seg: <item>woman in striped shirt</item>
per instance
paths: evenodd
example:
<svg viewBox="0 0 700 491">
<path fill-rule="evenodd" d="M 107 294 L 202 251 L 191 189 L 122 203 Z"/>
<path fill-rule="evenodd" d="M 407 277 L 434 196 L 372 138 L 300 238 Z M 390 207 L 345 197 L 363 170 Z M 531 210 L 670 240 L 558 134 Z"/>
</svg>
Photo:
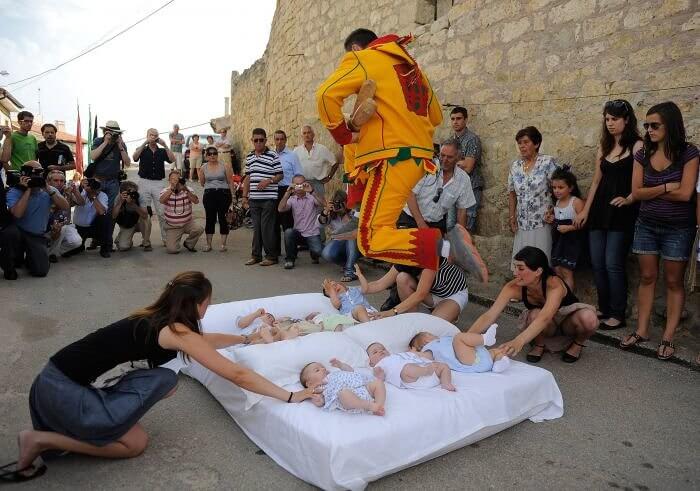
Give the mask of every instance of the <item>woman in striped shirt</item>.
<svg viewBox="0 0 700 491">
<path fill-rule="evenodd" d="M 368 284 L 367 294 L 380 292 L 396 284 L 401 302 L 392 309 L 374 314 L 374 319 L 396 315 L 406 312 L 416 311 L 421 304 L 431 310 L 433 315 L 455 323 L 468 301 L 468 292 L 466 276 L 463 270 L 456 265 L 448 262 L 446 258 L 441 258 L 437 271 L 395 264 L 383 277 Z"/>
<path fill-rule="evenodd" d="M 666 325 L 657 352 L 657 357 L 663 361 L 672 357 L 675 351 L 672 341 L 681 316 L 685 296 L 683 280 L 696 230 L 696 219 L 694 211 L 694 189 L 698 174 L 698 149 L 687 141 L 682 115 L 679 108 L 672 102 L 664 102 L 650 108 L 646 115 L 644 143 L 644 148 L 636 153 L 632 179 L 632 194 L 635 200 L 641 202 L 633 243 L 633 252 L 638 255 L 640 267 L 640 283 L 638 291 L 638 329 L 621 341 L 621 348 L 626 349 L 649 339 L 649 324 L 659 267 L 659 256 L 663 259 L 667 301 Z"/>
</svg>

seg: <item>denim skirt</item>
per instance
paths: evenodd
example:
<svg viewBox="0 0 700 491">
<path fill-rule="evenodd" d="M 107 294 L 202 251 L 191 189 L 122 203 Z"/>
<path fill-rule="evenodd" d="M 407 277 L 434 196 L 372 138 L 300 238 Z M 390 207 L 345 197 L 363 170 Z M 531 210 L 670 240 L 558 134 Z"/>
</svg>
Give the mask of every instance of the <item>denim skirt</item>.
<svg viewBox="0 0 700 491">
<path fill-rule="evenodd" d="M 48 362 L 32 384 L 29 397 L 31 419 L 35 430 L 56 432 L 83 442 L 99 446 L 103 446 L 117 440 L 129 431 L 153 405 L 164 397 L 176 386 L 178 377 L 175 372 L 166 368 L 156 368 L 129 372 L 114 385 L 105 389 L 99 389 L 81 385 L 69 378 L 52 363 Z"/>
</svg>

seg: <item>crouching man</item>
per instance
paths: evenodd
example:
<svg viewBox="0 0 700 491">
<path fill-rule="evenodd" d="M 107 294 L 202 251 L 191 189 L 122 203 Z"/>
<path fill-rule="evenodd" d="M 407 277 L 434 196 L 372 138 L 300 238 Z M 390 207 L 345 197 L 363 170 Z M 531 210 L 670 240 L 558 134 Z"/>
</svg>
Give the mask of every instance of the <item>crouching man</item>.
<svg viewBox="0 0 700 491">
<path fill-rule="evenodd" d="M 136 232 L 142 233 L 142 245 L 145 251 L 152 251 L 152 247 L 149 240 L 151 229 L 151 222 L 145 205 L 138 191 L 138 187 L 133 181 L 124 181 L 120 183 L 120 193 L 116 200 L 112 213 L 112 218 L 119 227 L 119 231 L 115 243 L 117 250 L 122 251 L 127 251 L 133 247 L 133 237 Z"/>
<path fill-rule="evenodd" d="M 179 253 L 181 248 L 181 240 L 183 235 L 187 235 L 183 245 L 189 252 L 196 252 L 195 246 L 199 238 L 204 233 L 204 228 L 195 222 L 192 210 L 192 204 L 199 204 L 199 199 L 187 185 L 179 170 L 172 169 L 168 177 L 168 187 L 162 190 L 160 196 L 160 203 L 164 205 L 164 211 L 166 238 L 166 248 L 168 253 L 173 254 Z"/>
<path fill-rule="evenodd" d="M 80 193 L 76 198 L 76 205 L 73 220 L 77 230 L 81 237 L 83 244 L 80 249 L 84 251 L 84 244 L 87 238 L 92 238 L 93 241 L 100 244 L 100 254 L 103 258 L 107 258 L 111 257 L 111 222 L 110 217 L 107 212 L 108 208 L 108 197 L 106 193 L 101 190 L 101 183 L 95 179 L 83 179 L 81 182 L 81 189 Z"/>
<path fill-rule="evenodd" d="M 62 209 L 56 205 L 52 205 L 47 230 L 49 261 L 53 263 L 58 262 L 57 256 L 68 257 L 80 251 L 80 247 L 83 241 L 76 228 L 72 223 L 71 216 L 71 209 Z M 79 195 L 78 185 L 74 186 L 72 182 L 67 183 L 64 172 L 60 170 L 52 170 L 48 172 L 47 178 L 49 185 L 54 187 L 68 202 L 71 207 L 76 203 L 76 195 Z"/>
</svg>

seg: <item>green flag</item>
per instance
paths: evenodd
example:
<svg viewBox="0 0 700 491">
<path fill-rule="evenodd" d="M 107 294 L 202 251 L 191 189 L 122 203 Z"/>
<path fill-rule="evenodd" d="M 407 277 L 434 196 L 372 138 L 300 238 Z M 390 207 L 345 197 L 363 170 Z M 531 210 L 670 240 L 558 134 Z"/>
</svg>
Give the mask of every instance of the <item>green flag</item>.
<svg viewBox="0 0 700 491">
<path fill-rule="evenodd" d="M 89 123 L 87 148 L 88 164 L 92 163 L 92 159 L 90 157 L 90 153 L 92 149 L 93 139 L 92 118 L 90 105 L 89 107 L 89 114 L 88 119 Z"/>
</svg>

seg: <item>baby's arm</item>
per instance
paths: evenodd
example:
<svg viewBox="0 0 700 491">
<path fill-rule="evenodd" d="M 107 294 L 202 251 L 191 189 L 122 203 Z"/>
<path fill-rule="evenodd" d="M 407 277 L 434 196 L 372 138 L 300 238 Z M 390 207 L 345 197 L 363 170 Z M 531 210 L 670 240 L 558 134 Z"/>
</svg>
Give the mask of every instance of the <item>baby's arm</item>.
<svg viewBox="0 0 700 491">
<path fill-rule="evenodd" d="M 323 395 L 324 394 L 318 394 L 314 393 L 311 397 L 311 401 L 315 406 L 319 407 L 323 407 L 325 403 L 325 399 Z"/>
<path fill-rule="evenodd" d="M 311 321 L 321 312 L 312 312 L 306 316 L 304 320 Z"/>
<path fill-rule="evenodd" d="M 258 318 L 265 314 L 265 310 L 261 308 L 247 315 L 243 316 L 238 319 L 237 327 L 242 329 L 250 326 L 253 321 Z"/>
<path fill-rule="evenodd" d="M 360 288 L 362 293 L 365 294 L 367 293 L 369 286 L 369 284 L 367 280 L 363 274 L 359 265 L 360 264 L 355 264 L 355 272 L 360 284 Z"/>
<path fill-rule="evenodd" d="M 354 369 L 349 365 L 335 358 L 330 359 L 330 364 L 334 367 L 347 372 L 354 372 Z"/>
<path fill-rule="evenodd" d="M 420 357 L 430 360 L 434 360 L 434 358 L 431 350 L 423 351 L 419 351 L 414 347 L 412 347 L 411 350 Z"/>
</svg>

